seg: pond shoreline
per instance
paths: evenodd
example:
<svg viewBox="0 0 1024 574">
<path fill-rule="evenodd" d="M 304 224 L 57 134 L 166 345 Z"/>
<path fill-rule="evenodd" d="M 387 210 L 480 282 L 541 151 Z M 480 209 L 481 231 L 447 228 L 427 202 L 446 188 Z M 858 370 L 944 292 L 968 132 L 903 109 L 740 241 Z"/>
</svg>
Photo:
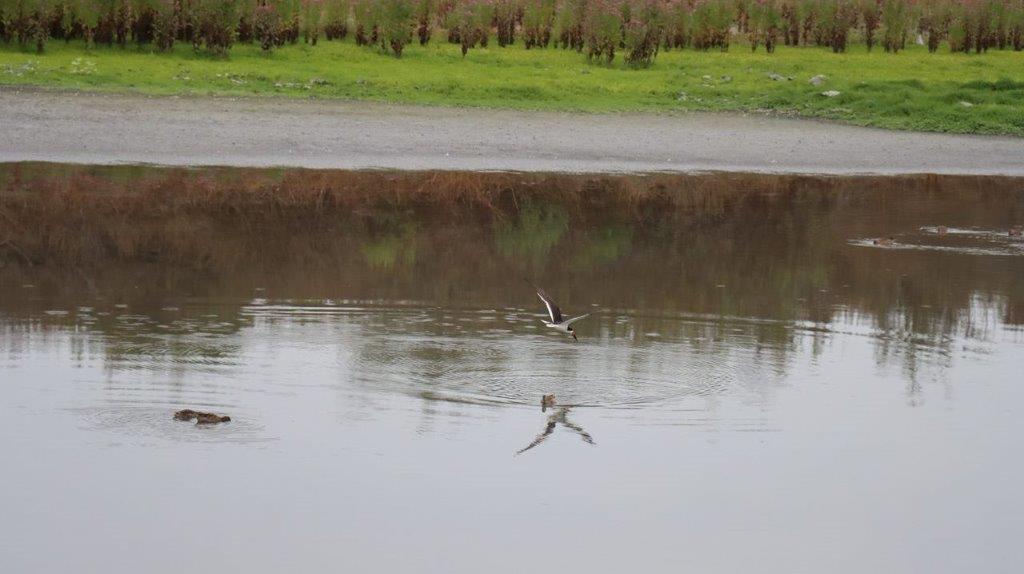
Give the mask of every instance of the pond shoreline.
<svg viewBox="0 0 1024 574">
<path fill-rule="evenodd" d="M 727 113 L 647 114 L 591 114 L 450 108 L 341 101 L 304 101 L 251 98 L 169 97 L 67 92 L 3 87 L 0 96 L 0 162 L 36 161 L 110 165 L 135 163 L 177 166 L 296 167 L 306 168 L 549 172 L 554 173 L 685 173 L 708 172 L 841 175 L 951 174 L 1024 176 L 1024 138 L 891 131 L 810 120 Z"/>
</svg>

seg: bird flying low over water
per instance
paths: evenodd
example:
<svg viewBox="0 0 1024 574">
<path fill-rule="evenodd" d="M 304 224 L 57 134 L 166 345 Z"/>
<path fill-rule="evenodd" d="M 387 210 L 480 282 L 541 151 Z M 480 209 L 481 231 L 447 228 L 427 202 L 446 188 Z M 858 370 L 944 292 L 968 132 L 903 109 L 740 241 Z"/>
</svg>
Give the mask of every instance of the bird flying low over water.
<svg viewBox="0 0 1024 574">
<path fill-rule="evenodd" d="M 572 326 L 572 324 L 588 316 L 589 314 L 582 315 L 568 319 L 564 318 L 558 306 L 546 293 L 543 289 L 531 283 L 538 295 L 546 307 L 551 321 L 542 321 L 546 326 L 572 335 L 573 339 L 579 341 Z"/>
</svg>

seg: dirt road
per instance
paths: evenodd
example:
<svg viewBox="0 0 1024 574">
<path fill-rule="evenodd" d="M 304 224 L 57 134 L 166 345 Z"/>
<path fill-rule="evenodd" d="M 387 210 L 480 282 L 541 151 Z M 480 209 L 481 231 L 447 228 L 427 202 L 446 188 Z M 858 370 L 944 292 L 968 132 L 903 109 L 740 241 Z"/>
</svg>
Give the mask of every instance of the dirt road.
<svg viewBox="0 0 1024 574">
<path fill-rule="evenodd" d="M 4 89 L 0 90 L 0 162 L 29 160 L 96 164 L 135 163 L 186 165 L 285 166 L 321 168 L 453 169 L 594 172 L 697 171 L 712 170 L 793 173 L 943 173 L 1024 175 L 1024 138 L 965 136 L 889 131 L 812 121 L 747 115 L 698 113 L 681 115 L 545 113 L 273 99 L 167 98 Z"/>
</svg>

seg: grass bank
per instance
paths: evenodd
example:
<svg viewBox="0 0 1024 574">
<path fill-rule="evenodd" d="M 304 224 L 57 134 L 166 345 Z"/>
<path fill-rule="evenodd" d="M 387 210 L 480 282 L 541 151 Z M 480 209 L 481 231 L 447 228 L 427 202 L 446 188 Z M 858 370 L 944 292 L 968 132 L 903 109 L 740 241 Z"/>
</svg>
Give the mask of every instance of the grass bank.
<svg viewBox="0 0 1024 574">
<path fill-rule="evenodd" d="M 520 45 L 473 49 L 464 59 L 457 45 L 433 41 L 425 47 L 409 45 L 400 60 L 348 41 L 322 42 L 314 48 L 298 43 L 265 54 L 255 45 L 235 45 L 226 59 L 195 52 L 188 46 L 177 44 L 169 54 L 155 54 L 148 48 L 98 47 L 87 51 L 83 43 L 51 41 L 42 55 L 23 51 L 13 46 L 0 46 L 0 84 L 167 95 L 268 96 L 299 98 L 334 98 L 403 103 L 494 108 L 595 112 L 750 111 L 813 117 L 884 128 L 962 133 L 1024 135 L 1024 53 L 994 50 L 982 55 L 941 52 L 932 54 L 919 45 L 893 55 L 852 45 L 846 53 L 834 54 L 826 48 L 779 46 L 773 55 L 736 45 L 728 52 L 681 50 L 660 53 L 649 69 L 630 69 L 617 61 L 610 66 L 589 63 L 575 51 L 558 49 L 526 50 Z M 827 77 L 819 86 L 808 81 L 819 74 Z"/>
</svg>

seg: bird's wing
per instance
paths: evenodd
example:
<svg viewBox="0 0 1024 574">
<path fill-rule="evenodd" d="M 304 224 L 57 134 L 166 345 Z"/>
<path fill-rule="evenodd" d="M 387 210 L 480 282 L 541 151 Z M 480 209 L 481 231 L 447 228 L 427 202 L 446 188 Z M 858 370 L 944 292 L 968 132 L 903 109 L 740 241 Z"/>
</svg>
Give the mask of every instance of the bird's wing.
<svg viewBox="0 0 1024 574">
<path fill-rule="evenodd" d="M 521 454 L 535 447 L 545 441 L 553 432 L 557 424 L 553 418 L 549 418 L 544 430 L 527 446 L 517 452 L 516 455 Z"/>
<path fill-rule="evenodd" d="M 563 319 L 559 308 L 543 289 L 535 287 L 538 297 L 543 301 L 547 308 L 550 317 L 553 323 L 561 323 Z"/>
<path fill-rule="evenodd" d="M 572 430 L 581 437 L 583 441 L 587 443 L 592 445 L 596 444 L 592 436 L 581 427 L 567 420 L 568 419 L 563 419 L 562 424 Z"/>
<path fill-rule="evenodd" d="M 589 314 L 584 314 L 564 321 L 565 326 L 568 326 L 580 320 L 589 316 Z"/>
</svg>

